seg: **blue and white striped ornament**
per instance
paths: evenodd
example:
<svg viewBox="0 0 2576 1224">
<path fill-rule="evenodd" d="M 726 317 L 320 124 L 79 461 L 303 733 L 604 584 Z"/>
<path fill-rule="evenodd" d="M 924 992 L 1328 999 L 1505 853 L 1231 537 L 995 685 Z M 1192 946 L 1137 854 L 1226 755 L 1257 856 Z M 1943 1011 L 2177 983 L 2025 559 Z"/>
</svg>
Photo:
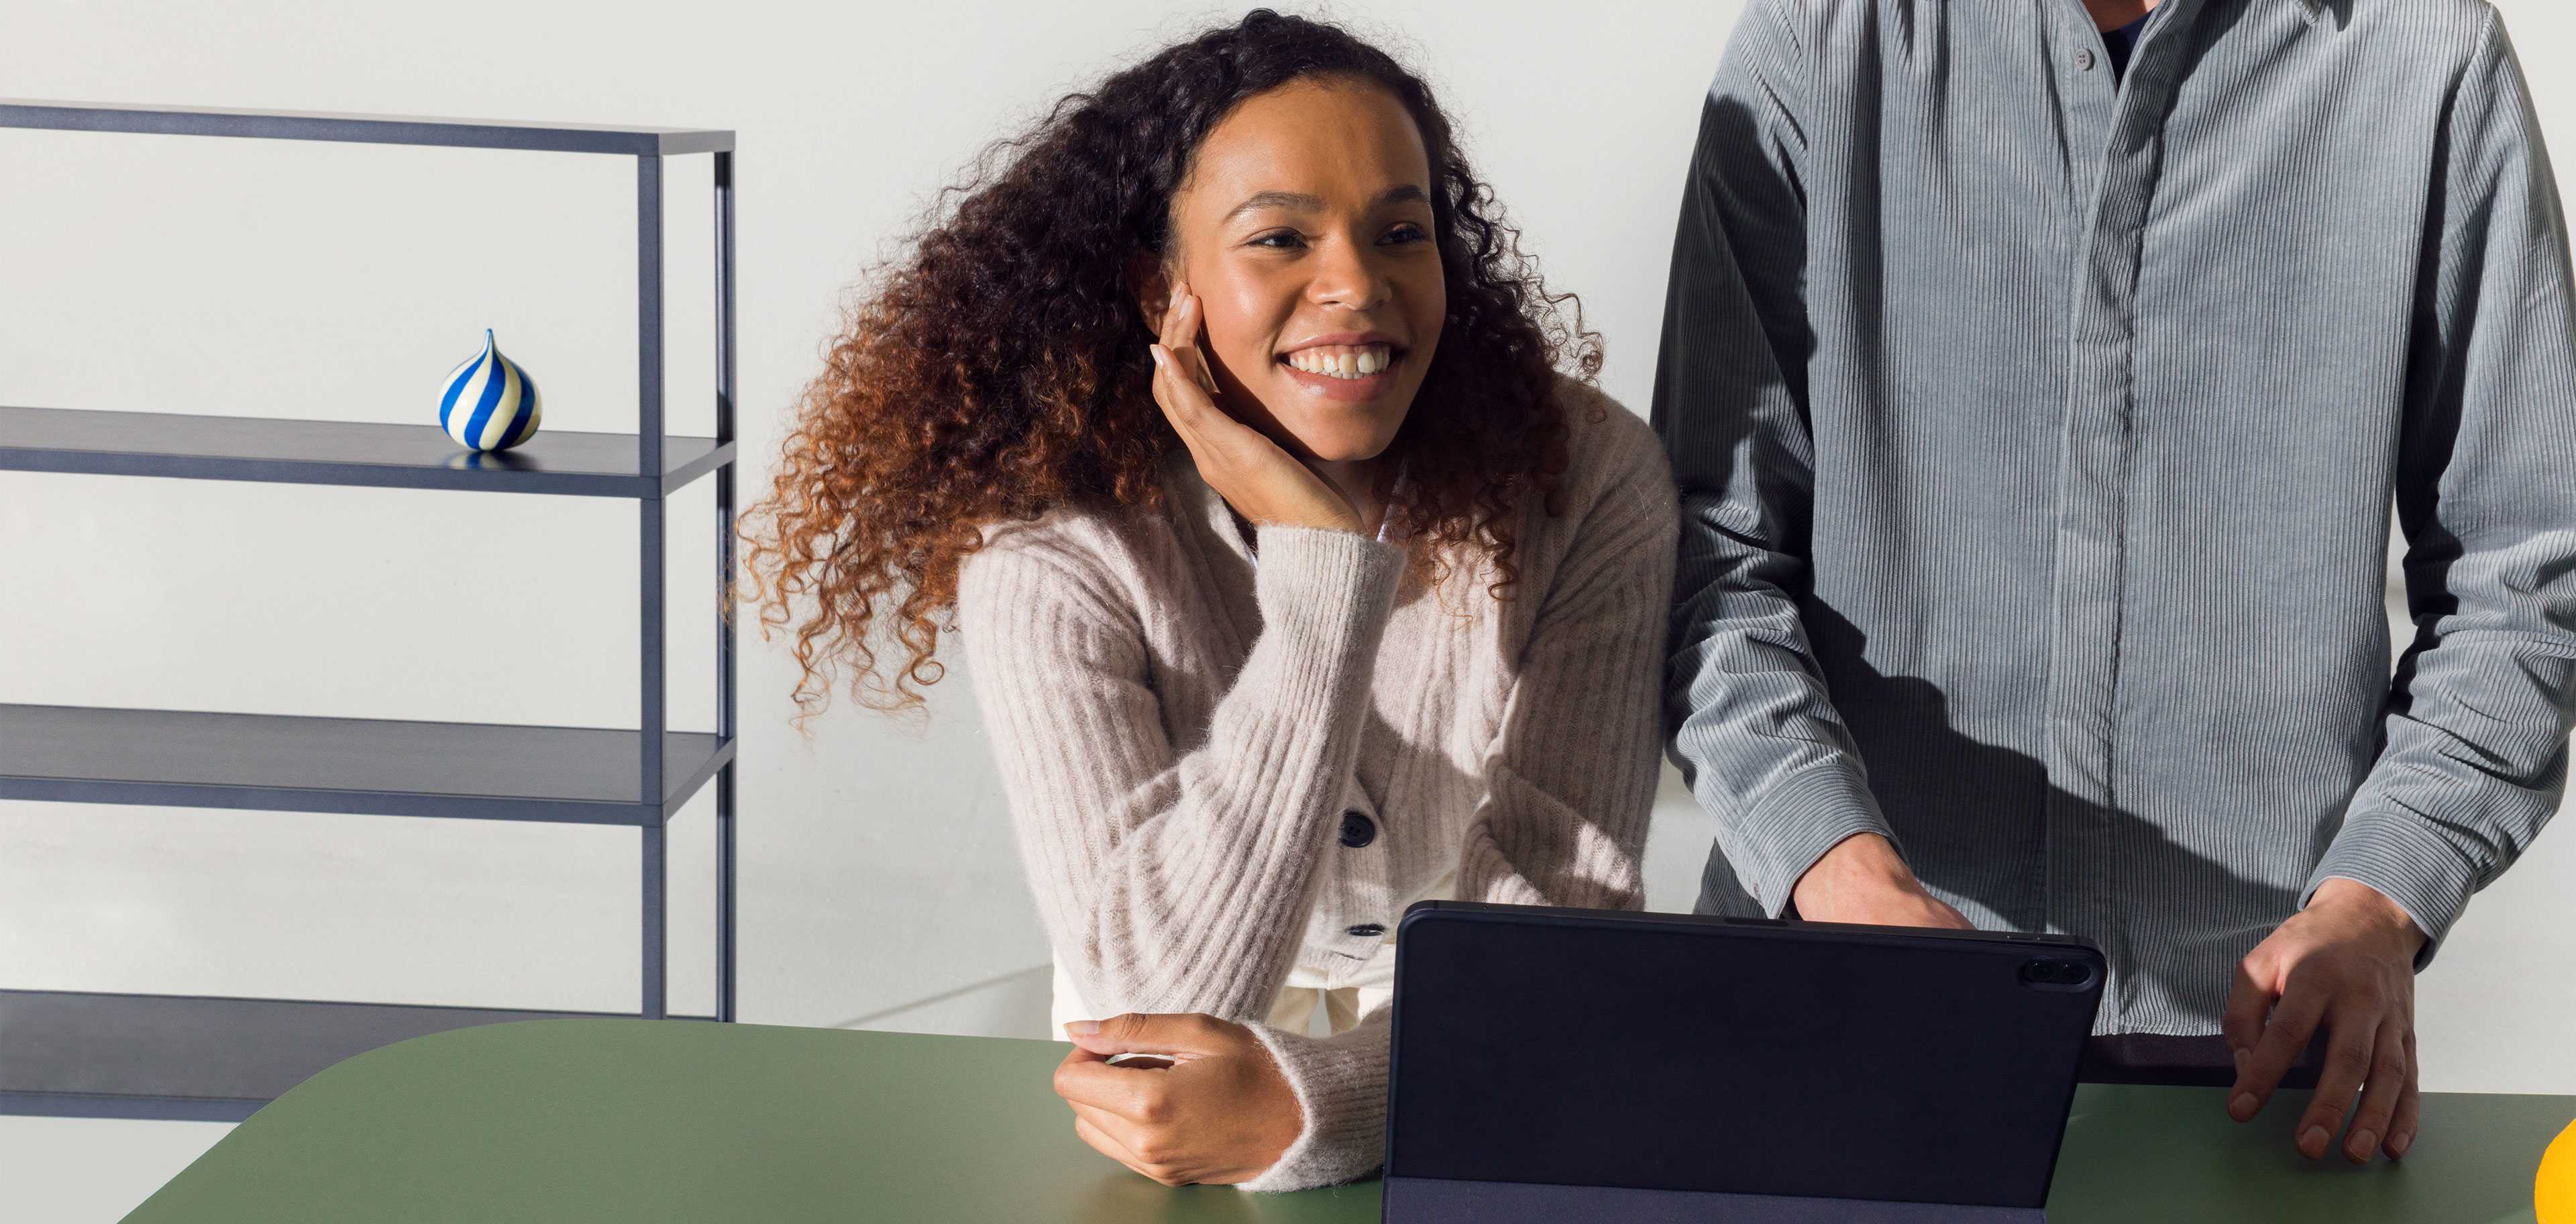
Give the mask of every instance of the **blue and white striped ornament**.
<svg viewBox="0 0 2576 1224">
<path fill-rule="evenodd" d="M 478 451 L 499 451 L 522 444 L 537 431 L 541 417 L 540 395 L 534 383 L 519 366 L 499 353 L 488 328 L 485 349 L 456 368 L 446 379 L 440 401 L 439 416 L 443 430 L 461 444 Z"/>
</svg>

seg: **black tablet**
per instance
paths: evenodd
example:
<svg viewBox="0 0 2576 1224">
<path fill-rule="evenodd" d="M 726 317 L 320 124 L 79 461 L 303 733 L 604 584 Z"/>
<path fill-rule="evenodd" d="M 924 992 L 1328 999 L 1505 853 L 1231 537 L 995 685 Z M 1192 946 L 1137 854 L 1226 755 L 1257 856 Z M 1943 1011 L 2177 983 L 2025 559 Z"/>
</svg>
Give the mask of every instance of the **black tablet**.
<svg viewBox="0 0 2576 1224">
<path fill-rule="evenodd" d="M 2069 938 L 1426 901 L 1409 909 L 1399 926 L 1383 1220 L 1390 1224 L 1492 1224 L 1584 1220 L 1871 1224 L 2039 1221 L 2105 973 L 2098 950 Z"/>
</svg>

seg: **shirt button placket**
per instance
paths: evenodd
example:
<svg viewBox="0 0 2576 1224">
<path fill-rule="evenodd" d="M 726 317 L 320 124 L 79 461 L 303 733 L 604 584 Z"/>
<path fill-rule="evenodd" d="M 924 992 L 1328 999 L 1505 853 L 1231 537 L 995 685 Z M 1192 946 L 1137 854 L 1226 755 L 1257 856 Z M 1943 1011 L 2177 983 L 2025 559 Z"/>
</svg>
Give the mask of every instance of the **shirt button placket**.
<svg viewBox="0 0 2576 1224">
<path fill-rule="evenodd" d="M 2126 598 L 2128 485 L 2134 458 L 2135 364 L 2143 242 L 2161 171 L 2160 135 L 2173 103 L 2172 42 L 2187 35 L 2188 24 L 2158 34 L 2128 69 L 2128 88 L 2118 93 L 2077 92 L 2069 127 L 2088 129 L 2076 116 L 2103 115 L 2105 139 L 2089 216 L 2092 228 L 2078 237 L 2080 270 L 2069 322 L 2072 335 L 2061 452 L 2058 553 L 2053 618 L 2054 649 L 2047 696 L 2049 811 L 2045 834 L 2047 926 L 2088 934 L 2100 943 L 2115 967 L 2099 1019 L 2114 1032 L 2133 1024 L 2135 957 L 2111 870 L 2121 805 L 2113 783 L 2119 701 L 2119 632 Z M 2183 23 L 2194 14 L 2193 0 L 2178 0 Z"/>
</svg>

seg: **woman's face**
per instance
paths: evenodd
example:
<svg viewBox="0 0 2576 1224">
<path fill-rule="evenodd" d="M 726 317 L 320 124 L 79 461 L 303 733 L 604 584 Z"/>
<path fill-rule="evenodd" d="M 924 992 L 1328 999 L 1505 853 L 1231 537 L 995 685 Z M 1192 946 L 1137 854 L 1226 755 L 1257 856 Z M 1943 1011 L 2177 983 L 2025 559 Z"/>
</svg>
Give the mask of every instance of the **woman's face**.
<svg viewBox="0 0 2576 1224">
<path fill-rule="evenodd" d="M 1204 349 L 1227 411 L 1304 458 L 1337 463 L 1375 458 L 1392 441 L 1422 383 L 1445 317 L 1445 293 L 1428 192 L 1433 187 L 1422 137 L 1396 97 L 1370 82 L 1300 80 L 1245 100 L 1209 133 L 1171 206 L 1175 256 L 1142 304 L 1152 328 L 1175 279 L 1202 299 Z"/>
</svg>

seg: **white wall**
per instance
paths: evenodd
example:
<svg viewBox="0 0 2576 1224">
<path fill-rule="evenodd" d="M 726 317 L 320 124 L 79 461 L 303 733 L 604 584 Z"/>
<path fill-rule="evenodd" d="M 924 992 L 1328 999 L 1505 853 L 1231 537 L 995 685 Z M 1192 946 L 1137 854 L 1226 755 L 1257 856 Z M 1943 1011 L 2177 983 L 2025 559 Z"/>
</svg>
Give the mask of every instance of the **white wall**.
<svg viewBox="0 0 2576 1224">
<path fill-rule="evenodd" d="M 10 0 L 0 35 L 0 92 L 26 97 L 734 127 L 740 134 L 741 430 L 757 491 L 784 412 L 833 321 L 836 296 L 978 147 L 1105 66 L 1233 11 L 1141 3 L 575 4 Z M 632 428 L 632 168 L 624 158 L 0 131 L 0 403 L 392 421 L 427 420 L 433 384 L 491 328 L 545 386 L 550 429 Z M 634 717 L 633 515 L 623 502 L 0 474 L 0 700 L 612 725 Z M 0 803 L 0 983 L 11 987 L 299 996 L 615 1010 L 634 1004 L 635 838 L 604 828 Z M 746 634 L 743 673 L 741 1005 L 751 1021 L 1034 1035 L 1044 1026 L 1044 959 L 963 673 L 942 687 L 926 727 L 839 708 L 802 741 L 786 725 L 789 660 Z M 1430 73 L 1557 286 L 1580 291 L 1609 342 L 1608 389 L 1641 408 L 1649 386 L 1677 189 L 1702 90 L 1740 4 L 1666 1 L 1577 6 L 1415 1 L 1343 9 Z M 2429 1088 L 2576 1092 L 2576 836 L 2557 834 L 2474 906 L 2423 990 L 2422 1040 Z M 32 1186 L 49 1219 L 112 1218 L 220 1133 L 209 1125 L 0 1121 L 0 1182 Z M 677 159 L 670 167 L 673 428 L 704 433 L 709 421 L 706 159 Z M 680 726 L 709 726 L 710 507 L 703 481 L 674 505 L 673 715 Z M 708 802 L 701 797 L 676 827 L 674 1005 L 703 1011 L 710 997 Z M 2576 16 L 2553 0 L 2505 0 L 2550 132 L 2576 147 Z M 1658 908 L 1687 907 L 1707 823 L 1669 786 L 1649 869 Z"/>
</svg>

